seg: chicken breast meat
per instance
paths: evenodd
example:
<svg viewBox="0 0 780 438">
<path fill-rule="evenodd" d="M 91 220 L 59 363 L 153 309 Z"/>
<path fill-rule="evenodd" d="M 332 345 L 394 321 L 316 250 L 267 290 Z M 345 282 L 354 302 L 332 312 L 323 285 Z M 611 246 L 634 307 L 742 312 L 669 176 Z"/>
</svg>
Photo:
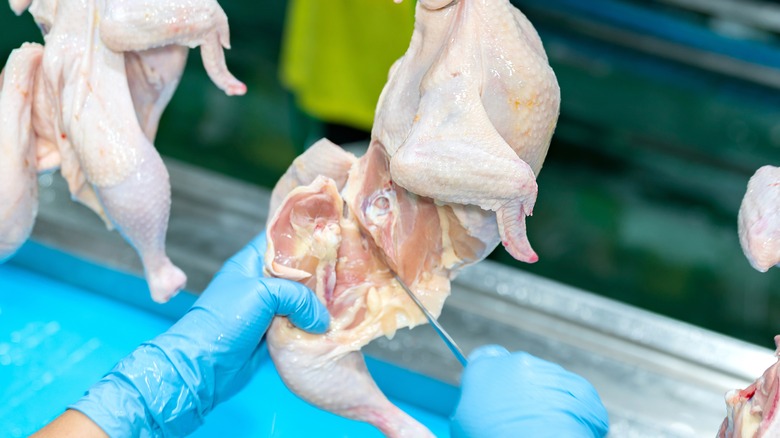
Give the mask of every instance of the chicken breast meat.
<svg viewBox="0 0 780 438">
<path fill-rule="evenodd" d="M 427 320 L 392 276 L 395 271 L 435 316 L 440 313 L 457 271 L 486 257 L 501 242 L 516 259 L 532 262 L 538 259 L 525 234 L 525 219 L 532 211 L 537 192 L 535 177 L 542 165 L 558 115 L 559 89 L 536 32 L 526 18 L 506 0 L 460 0 L 456 2 L 419 1 L 417 7 L 415 28 L 408 52 L 393 66 L 379 101 L 371 141 L 366 153 L 360 159 L 323 139 L 297 158 L 275 187 L 270 208 L 266 270 L 269 275 L 299 281 L 313 289 L 332 314 L 330 330 L 324 335 L 311 335 L 292 326 L 285 318 L 276 318 L 267 335 L 270 354 L 287 386 L 310 403 L 348 418 L 369 422 L 391 437 L 433 436 L 426 428 L 391 404 L 372 381 L 359 349 L 378 336 L 391 336 L 400 328 L 413 327 Z"/>
</svg>

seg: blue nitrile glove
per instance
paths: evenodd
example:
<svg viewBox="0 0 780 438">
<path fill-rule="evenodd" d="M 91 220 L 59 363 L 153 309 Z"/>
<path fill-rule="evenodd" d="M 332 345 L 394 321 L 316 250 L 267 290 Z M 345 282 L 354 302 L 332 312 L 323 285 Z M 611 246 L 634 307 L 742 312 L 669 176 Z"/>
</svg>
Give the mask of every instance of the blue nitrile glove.
<svg viewBox="0 0 780 438">
<path fill-rule="evenodd" d="M 603 437 L 608 432 L 608 418 L 607 413 L 595 389 L 587 380 L 552 363 L 523 352 L 510 353 L 501 346 L 489 345 L 475 350 L 470 356 L 462 378 L 461 397 L 451 422 L 452 437 Z"/>
<path fill-rule="evenodd" d="M 294 324 L 305 330 L 318 333 L 324 332 L 330 323 L 327 310 L 310 290 L 301 284 L 281 279 L 263 278 L 262 271 L 266 242 L 265 235 L 261 234 L 227 262 L 188 312 L 166 332 L 143 344 L 121 361 L 81 399 L 70 408 L 84 413 L 112 437 L 146 437 L 181 436 L 190 433 L 202 424 L 203 418 L 219 403 L 225 401 L 246 385 L 264 357 L 260 352 L 260 341 L 275 315 L 287 315 Z"/>
</svg>

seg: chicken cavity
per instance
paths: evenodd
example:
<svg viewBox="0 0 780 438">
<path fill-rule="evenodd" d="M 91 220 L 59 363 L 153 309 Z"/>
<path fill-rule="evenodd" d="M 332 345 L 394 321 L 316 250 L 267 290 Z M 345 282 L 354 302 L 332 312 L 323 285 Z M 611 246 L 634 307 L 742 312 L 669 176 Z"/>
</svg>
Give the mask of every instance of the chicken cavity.
<svg viewBox="0 0 780 438">
<path fill-rule="evenodd" d="M 339 156 L 343 164 L 352 163 L 346 181 L 341 183 L 327 175 L 317 175 L 312 182 L 301 172 L 288 172 L 278 187 L 293 187 L 268 225 L 269 246 L 266 258 L 266 270 L 270 275 L 299 281 L 311 288 L 327 306 L 332 316 L 330 330 L 324 335 L 307 334 L 294 327 L 284 318 L 276 318 L 267 335 L 269 350 L 278 370 L 288 387 L 311 403 L 349 418 L 370 422 L 389 436 L 430 436 L 426 429 L 390 403 L 376 386 L 367 371 L 359 349 L 378 336 L 392 336 L 398 328 L 415 326 L 425 322 L 424 316 L 392 276 L 394 271 L 414 289 L 427 308 L 438 315 L 449 292 L 451 275 L 456 268 L 476 261 L 486 248 L 482 242 L 468 235 L 448 206 L 436 206 L 432 199 L 419 197 L 394 184 L 390 177 L 388 156 L 376 142 L 360 160 L 326 140 L 322 140 L 297 159 L 291 169 L 310 167 Z"/>
</svg>

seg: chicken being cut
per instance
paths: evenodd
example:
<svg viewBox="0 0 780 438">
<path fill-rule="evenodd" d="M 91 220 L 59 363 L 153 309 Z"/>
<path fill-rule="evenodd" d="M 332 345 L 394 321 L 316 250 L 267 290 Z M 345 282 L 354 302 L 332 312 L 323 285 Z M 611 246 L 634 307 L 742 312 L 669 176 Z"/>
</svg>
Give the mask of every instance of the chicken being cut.
<svg viewBox="0 0 780 438">
<path fill-rule="evenodd" d="M 35 217 L 35 173 L 59 168 L 74 198 L 100 215 L 110 229 L 115 226 L 140 255 L 153 300 L 165 302 L 185 286 L 186 276 L 165 254 L 165 241 L 171 201 L 168 172 L 152 143 L 163 111 L 175 91 L 186 63 L 187 47 L 201 46 L 204 65 L 214 83 L 228 94 L 243 94 L 246 88 L 227 71 L 222 49 L 229 46 L 227 22 L 224 12 L 214 0 L 193 0 L 189 2 L 105 0 L 68 1 L 52 0 L 11 0 L 11 7 L 18 15 L 28 8 L 44 35 L 45 46 L 23 46 L 9 60 L 4 70 L 10 85 L 0 90 L 2 148 L 10 153 L 0 166 L 13 166 L 13 177 L 0 179 L 0 200 L 13 199 L 0 218 L 0 260 L 10 257 L 29 236 Z M 19 94 L 23 86 L 28 92 Z"/>
<path fill-rule="evenodd" d="M 276 318 L 267 334 L 269 352 L 287 386 L 311 403 L 349 418 L 370 422 L 388 436 L 431 436 L 429 431 L 389 402 L 370 378 L 359 348 L 380 336 L 391 336 L 399 328 L 416 326 L 427 320 L 392 276 L 394 271 L 413 288 L 425 306 L 438 315 L 450 290 L 450 277 L 456 269 L 483 258 L 488 248 L 483 242 L 467 233 L 449 206 L 437 206 L 432 199 L 416 196 L 391 181 L 388 156 L 378 143 L 374 143 L 360 160 L 326 140 L 321 140 L 296 160 L 277 188 L 290 189 L 268 226 L 267 272 L 274 276 L 300 281 L 310 287 L 327 306 L 332 316 L 330 330 L 324 335 L 308 334 L 294 327 L 284 318 Z M 319 166 L 324 170 L 318 175 L 304 171 Z M 349 168 L 347 175 L 327 171 Z"/>
<path fill-rule="evenodd" d="M 771 166 L 763 166 L 753 175 L 748 184 L 746 193 L 743 198 L 739 212 L 738 221 L 738 229 L 741 246 L 751 265 L 758 271 L 765 272 L 770 268 L 780 263 L 780 168 Z"/>
<path fill-rule="evenodd" d="M 310 403 L 340 415 L 371 423 L 390 437 L 432 436 L 428 430 L 390 403 L 371 380 L 359 349 L 378 336 L 391 336 L 399 329 L 425 323 L 425 317 L 392 276 L 395 271 L 435 316 L 439 314 L 458 270 L 485 258 L 501 241 L 515 258 L 530 262 L 537 260 L 525 234 L 525 216 L 530 214 L 537 194 L 535 175 L 541 167 L 558 114 L 559 90 L 537 35 L 524 16 L 505 0 L 460 0 L 456 2 L 420 1 L 417 6 L 415 31 L 408 51 L 392 68 L 378 105 L 371 142 L 365 155 L 359 159 L 322 139 L 297 159 L 275 187 L 271 200 L 266 267 L 268 275 L 299 281 L 313 289 L 332 314 L 330 330 L 325 335 L 311 335 L 292 326 L 285 318 L 276 318 L 267 334 L 270 354 L 286 386 Z"/>
<path fill-rule="evenodd" d="M 780 422 L 777 415 L 778 403 L 780 403 L 780 376 L 778 372 L 780 368 L 780 360 L 767 369 L 764 374 L 753 383 L 743 390 L 731 390 L 726 394 L 727 416 L 724 420 L 718 433 L 717 438 L 740 438 L 745 437 L 756 438 L 780 436 Z M 780 334 L 774 338 L 777 349 L 776 355 L 780 356 Z"/>
</svg>

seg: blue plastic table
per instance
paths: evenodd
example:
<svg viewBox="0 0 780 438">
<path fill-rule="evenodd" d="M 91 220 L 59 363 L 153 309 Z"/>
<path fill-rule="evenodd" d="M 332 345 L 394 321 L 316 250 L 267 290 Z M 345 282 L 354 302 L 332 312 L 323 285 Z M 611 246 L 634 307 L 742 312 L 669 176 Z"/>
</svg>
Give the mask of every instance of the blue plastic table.
<svg viewBox="0 0 780 438">
<path fill-rule="evenodd" d="M 116 363 L 140 343 L 167 329 L 194 301 L 192 294 L 182 293 L 166 305 L 155 305 L 148 299 L 142 279 L 96 265 L 30 241 L 10 262 L 0 266 L 0 436 L 27 436 L 58 415 Z M 307 404 L 286 389 L 269 360 L 245 389 L 227 402 L 217 407 L 193 436 L 268 437 L 286 436 L 353 437 L 381 436 L 378 430 L 367 424 L 341 418 Z M 378 384 L 394 403 L 426 425 L 438 436 L 449 436 L 447 416 L 454 406 L 458 393 L 454 387 L 381 361 L 368 359 L 368 366 Z"/>
</svg>

